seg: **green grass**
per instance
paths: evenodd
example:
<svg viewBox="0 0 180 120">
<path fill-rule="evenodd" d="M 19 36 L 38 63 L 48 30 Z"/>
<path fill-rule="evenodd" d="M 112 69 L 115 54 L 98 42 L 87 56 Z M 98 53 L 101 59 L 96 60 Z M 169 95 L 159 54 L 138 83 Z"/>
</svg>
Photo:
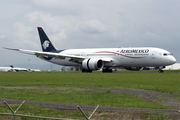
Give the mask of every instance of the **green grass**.
<svg viewBox="0 0 180 120">
<path fill-rule="evenodd" d="M 74 111 L 64 110 L 63 111 L 54 109 L 50 109 L 37 105 L 29 104 L 25 104 L 18 110 L 17 114 L 20 114 L 34 116 L 49 117 L 58 118 L 75 119 L 80 118 L 78 119 L 83 119 L 83 117 L 79 111 L 75 110 Z M 7 106 L 1 103 L 0 104 L 0 113 L 12 113 L 7 107 Z M 16 117 L 16 120 L 43 120 L 41 119 L 34 118 L 20 117 Z M 10 105 L 15 111 L 19 106 L 19 104 L 10 104 Z M 4 115 L 0 115 L 0 119 L 3 118 Z M 7 117 L 12 119 L 11 115 L 10 117 Z"/>
<path fill-rule="evenodd" d="M 1 89 L 0 90 L 0 98 L 16 99 L 20 100 L 39 101 L 43 102 L 62 103 L 71 104 L 90 105 L 94 105 L 107 106 L 122 107 L 139 108 L 158 109 L 170 109 L 170 108 L 152 103 L 151 102 L 147 102 L 139 98 L 134 95 L 123 94 L 119 94 L 113 93 L 109 91 L 105 92 L 87 92 L 79 91 L 71 89 L 67 90 L 23 90 Z"/>
<path fill-rule="evenodd" d="M 0 86 L 10 86 L 41 87 L 62 87 L 81 88 L 129 88 L 140 89 L 151 90 L 159 92 L 168 93 L 174 93 L 179 94 L 180 92 L 180 76 L 179 71 L 166 71 L 162 74 L 158 74 L 157 71 L 133 72 L 125 71 L 127 72 L 122 72 L 111 74 L 104 74 L 100 72 L 96 72 L 88 74 L 83 74 L 80 72 L 30 72 L 11 73 L 0 73 Z"/>
<path fill-rule="evenodd" d="M 179 101 L 180 101 L 180 97 L 176 97 L 175 99 Z"/>
<path fill-rule="evenodd" d="M 84 118 L 79 110 L 62 110 L 50 109 L 37 105 L 28 104 L 24 104 L 18 111 L 17 114 L 21 114 L 25 115 L 36 116 L 59 118 L 74 119 L 83 120 L 86 118 Z M 172 116 L 161 114 L 153 114 L 153 115 L 146 113 L 136 113 L 114 112 L 116 111 L 110 112 L 102 111 L 98 111 L 93 115 L 92 119 L 102 120 L 125 119 L 130 119 L 137 120 L 135 119 L 150 120 L 172 120 Z M 10 111 L 5 104 L 0 103 L 0 113 L 11 113 Z M 16 120 L 41 120 L 43 119 L 34 118 L 20 117 L 16 117 Z M 11 120 L 14 118 L 11 116 L 0 115 L 0 119 L 5 120 Z M 10 104 L 11 107 L 15 110 L 19 105 L 20 104 Z M 91 111 L 84 111 L 88 117 L 92 112 L 93 111 Z"/>
<path fill-rule="evenodd" d="M 0 98 L 4 98 L 26 100 L 34 101 L 51 102 L 57 103 L 78 104 L 92 105 L 109 106 L 123 107 L 138 108 L 161 109 L 170 109 L 166 107 L 142 100 L 133 95 L 111 93 L 110 91 L 102 92 L 87 92 L 79 91 L 75 88 L 127 88 L 140 89 L 151 90 L 159 92 L 180 94 L 180 71 L 178 70 L 176 71 L 166 71 L 162 74 L 157 73 L 157 71 L 137 71 L 139 72 L 131 71 L 122 71 L 117 73 L 107 74 L 109 73 L 104 74 L 100 72 L 95 72 L 87 74 L 83 74 L 80 72 L 24 72 L 10 73 L 0 72 L 0 86 L 15 87 L 37 87 L 35 88 L 27 89 L 23 88 L 19 89 L 17 88 L 7 89 L 0 89 Z M 22 108 L 18 112 L 18 114 L 28 114 L 32 115 L 63 118 L 80 119 L 84 119 L 79 111 L 59 111 L 52 109 L 44 108 L 41 106 L 24 104 Z M 147 115 L 143 114 L 139 115 L 135 114 L 135 115 L 114 112 L 110 114 L 103 111 L 95 114 L 94 118 L 98 119 L 102 117 L 102 119 L 110 118 L 114 119 L 117 118 L 121 118 L 121 116 L 126 119 L 140 117 L 144 117 L 144 119 L 155 120 L 170 120 L 171 117 L 164 115 Z M 0 112 L 7 112 L 8 108 L 0 105 Z M 17 117 L 19 118 L 16 120 L 23 120 L 28 118 Z M 55 89 L 58 87 L 67 88 L 65 89 Z M 13 108 L 16 109 L 18 105 L 13 105 Z M 160 98 L 157 100 L 165 100 L 167 99 Z M 52 89 L 44 89 L 47 87 Z M 4 119 L 4 116 L 0 118 L 0 119 Z M 87 111 L 85 112 L 89 113 L 91 112 Z M 179 98 L 176 99 L 180 100 Z"/>
</svg>

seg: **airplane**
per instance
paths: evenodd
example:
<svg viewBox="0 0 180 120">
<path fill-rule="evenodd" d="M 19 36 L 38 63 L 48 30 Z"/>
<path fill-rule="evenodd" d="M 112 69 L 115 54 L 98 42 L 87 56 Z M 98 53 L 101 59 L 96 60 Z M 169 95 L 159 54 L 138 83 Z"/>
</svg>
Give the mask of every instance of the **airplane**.
<svg viewBox="0 0 180 120">
<path fill-rule="evenodd" d="M 21 49 L 5 48 L 4 46 L 4 49 L 19 51 L 19 52 L 32 55 L 36 55 L 37 57 L 49 62 L 60 65 L 67 66 L 81 66 L 82 68 L 82 72 L 91 73 L 92 71 L 101 70 L 101 68 L 103 73 L 109 72 L 110 73 L 112 72 L 112 68 L 117 68 L 122 67 L 128 70 L 142 70 L 144 66 L 145 67 L 158 67 L 159 71 L 160 74 L 164 71 L 162 69 L 169 65 L 176 63 L 176 59 L 173 56 L 173 54 L 164 49 L 152 47 L 140 47 L 118 48 L 100 48 L 72 49 L 67 49 L 57 50 L 52 43 L 44 31 L 42 27 L 37 27 L 40 39 L 42 50 L 43 51 L 37 51 Z"/>
<path fill-rule="evenodd" d="M 25 71 L 29 71 L 25 68 L 22 68 L 10 66 L 11 67 L 0 67 L 0 72 L 16 72 Z"/>
</svg>

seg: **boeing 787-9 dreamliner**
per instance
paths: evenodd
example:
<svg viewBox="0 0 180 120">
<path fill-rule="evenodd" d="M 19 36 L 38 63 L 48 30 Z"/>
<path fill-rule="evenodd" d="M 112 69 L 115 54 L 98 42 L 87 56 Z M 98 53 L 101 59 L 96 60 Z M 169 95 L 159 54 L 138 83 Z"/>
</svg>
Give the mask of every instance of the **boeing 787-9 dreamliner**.
<svg viewBox="0 0 180 120">
<path fill-rule="evenodd" d="M 162 73 L 163 71 L 162 69 L 169 65 L 176 63 L 176 60 L 171 53 L 166 50 L 160 48 L 148 47 L 143 47 L 121 48 L 98 48 L 88 49 L 90 48 L 84 49 L 68 49 L 58 50 L 54 47 L 52 43 L 44 31 L 41 27 L 37 27 L 38 30 L 41 43 L 42 51 L 37 51 L 21 49 L 4 48 L 6 49 L 13 50 L 32 55 L 35 55 L 40 58 L 46 61 L 60 65 L 67 66 L 81 66 L 82 68 L 82 72 L 91 72 L 95 70 L 99 70 L 102 69 L 102 72 L 112 72 L 112 68 L 122 68 L 122 67 L 128 70 L 142 70 L 143 67 L 157 67 L 159 68 L 159 72 Z"/>
</svg>

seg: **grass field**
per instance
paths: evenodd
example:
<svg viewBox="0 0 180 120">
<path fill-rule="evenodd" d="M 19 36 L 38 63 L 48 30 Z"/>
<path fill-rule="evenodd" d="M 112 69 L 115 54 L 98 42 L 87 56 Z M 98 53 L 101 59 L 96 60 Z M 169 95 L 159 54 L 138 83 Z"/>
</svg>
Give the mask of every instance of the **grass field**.
<svg viewBox="0 0 180 120">
<path fill-rule="evenodd" d="M 141 108 L 158 109 L 169 109 L 169 108 L 142 100 L 134 95 L 122 94 L 117 94 L 109 92 L 110 91 L 104 92 L 89 92 L 77 91 L 72 89 L 68 90 L 23 90 L 17 90 L 0 89 L 0 98 L 16 99 L 21 100 L 37 101 L 44 102 L 60 103 L 73 104 L 92 105 L 108 106 L 121 107 Z"/>
<path fill-rule="evenodd" d="M 157 73 L 157 71 L 133 72 L 127 72 L 129 71 L 123 72 L 123 71 L 119 73 L 109 74 L 104 74 L 100 72 L 96 72 L 88 74 L 83 74 L 80 72 L 30 72 L 8 73 L 0 73 L 0 86 L 13 86 L 34 87 L 61 87 L 82 88 L 131 88 L 138 89 L 151 90 L 159 92 L 170 93 L 175 93 L 180 94 L 180 72 L 179 70 L 177 71 L 166 71 L 162 74 Z"/>
<path fill-rule="evenodd" d="M 16 99 L 23 100 L 37 101 L 59 103 L 75 104 L 94 105 L 106 106 L 125 107 L 136 108 L 159 109 L 170 109 L 170 108 L 153 103 L 148 102 L 143 100 L 139 98 L 134 95 L 123 94 L 119 94 L 113 93 L 109 91 L 103 92 L 85 92 L 77 90 L 77 88 L 130 88 L 137 89 L 152 90 L 158 92 L 167 93 L 180 94 L 180 71 L 179 70 L 175 71 L 166 71 L 162 74 L 157 73 L 157 71 L 140 71 L 136 72 L 128 71 L 123 71 L 116 73 L 108 74 L 110 73 L 92 72 L 94 73 L 83 74 L 80 72 L 22 72 L 12 73 L 0 72 L 0 86 L 9 87 L 8 89 L 0 88 L 0 98 Z M 79 118 L 80 114 L 76 113 L 77 112 L 66 111 L 66 113 L 72 113 L 72 118 Z M 64 113 L 60 113 L 65 115 L 63 116 L 54 115 L 56 117 L 64 117 L 67 115 Z M 156 117 L 161 117 L 167 119 L 168 117 L 160 115 Z M 43 111 L 42 108 L 34 108 L 40 111 Z M 25 108 L 30 110 L 30 106 L 27 105 Z M 32 111 L 31 111 L 34 116 L 37 114 Z M 53 110 L 52 115 L 57 113 Z M 16 87 L 18 88 L 11 89 L 11 87 Z M 67 88 L 65 89 L 56 89 L 58 88 Z M 51 111 L 49 108 L 45 111 Z M 3 112 L 2 109 L 0 109 L 0 112 Z M 40 113 L 41 115 L 45 115 L 41 112 Z M 31 89 L 25 89 L 31 87 Z M 51 89 L 45 89 L 49 87 Z"/>
<path fill-rule="evenodd" d="M 20 114 L 36 116 L 50 117 L 59 118 L 73 119 L 80 120 L 85 120 L 85 119 L 79 111 L 74 111 L 70 110 L 60 111 L 54 109 L 42 108 L 41 106 L 26 104 L 18 111 L 18 114 Z M 122 120 L 143 120 L 172 120 L 173 117 L 168 115 L 158 114 L 153 114 L 153 115 L 146 113 L 132 113 L 130 114 L 122 112 L 108 112 L 98 111 L 93 115 L 92 120 Z M 43 120 L 41 119 L 35 118 L 17 117 L 16 116 L 16 120 Z M 9 116 L 0 115 L 0 119 L 3 120 L 13 120 L 13 117 Z M 3 108 L 4 108 L 2 112 L 2 109 L 0 111 L 1 112 L 8 113 L 9 111 L 10 110 L 6 109 L 5 110 L 6 106 L 2 104 L 0 104 L 0 108 Z M 86 114 L 89 115 L 93 112 L 91 111 L 85 111 Z M 12 105 L 10 106 L 15 109 L 19 106 L 17 105 Z"/>
</svg>

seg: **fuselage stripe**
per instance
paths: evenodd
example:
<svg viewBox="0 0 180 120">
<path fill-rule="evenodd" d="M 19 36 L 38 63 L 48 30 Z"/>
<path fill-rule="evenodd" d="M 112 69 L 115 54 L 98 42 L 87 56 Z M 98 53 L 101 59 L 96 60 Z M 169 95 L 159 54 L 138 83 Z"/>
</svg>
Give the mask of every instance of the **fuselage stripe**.
<svg viewBox="0 0 180 120">
<path fill-rule="evenodd" d="M 145 57 L 133 57 L 121 54 L 116 52 L 104 51 L 101 51 L 97 52 L 94 53 L 110 53 L 119 55 L 129 58 L 133 58 L 138 59 L 143 58 Z"/>
</svg>

